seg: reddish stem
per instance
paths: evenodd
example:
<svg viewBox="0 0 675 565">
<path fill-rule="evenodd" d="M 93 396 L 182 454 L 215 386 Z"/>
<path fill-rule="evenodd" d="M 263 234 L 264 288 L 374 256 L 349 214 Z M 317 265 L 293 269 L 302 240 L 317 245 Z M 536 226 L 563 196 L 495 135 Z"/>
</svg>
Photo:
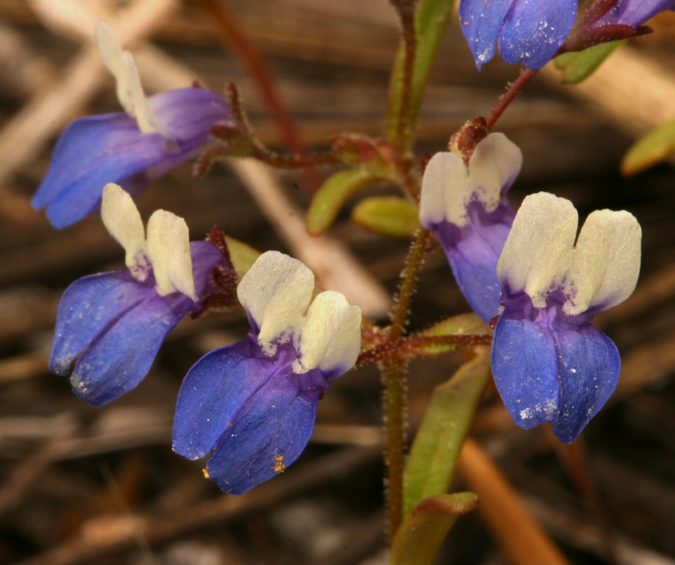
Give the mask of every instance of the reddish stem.
<svg viewBox="0 0 675 565">
<path fill-rule="evenodd" d="M 488 130 L 490 130 L 505 110 L 530 80 L 534 77 L 537 72 L 527 69 L 521 73 L 517 79 L 510 86 L 505 94 L 500 99 L 497 104 L 488 115 L 486 119 L 486 126 Z"/>
<path fill-rule="evenodd" d="M 206 11 L 211 22 L 219 29 L 224 42 L 246 66 L 266 105 L 272 118 L 289 148 L 301 158 L 306 157 L 306 151 L 299 132 L 293 120 L 281 100 L 278 90 L 265 62 L 256 47 L 243 31 L 232 12 L 227 8 L 222 0 L 191 0 Z M 303 171 L 305 180 L 313 193 L 318 186 L 318 180 L 314 171 L 310 169 Z"/>
</svg>

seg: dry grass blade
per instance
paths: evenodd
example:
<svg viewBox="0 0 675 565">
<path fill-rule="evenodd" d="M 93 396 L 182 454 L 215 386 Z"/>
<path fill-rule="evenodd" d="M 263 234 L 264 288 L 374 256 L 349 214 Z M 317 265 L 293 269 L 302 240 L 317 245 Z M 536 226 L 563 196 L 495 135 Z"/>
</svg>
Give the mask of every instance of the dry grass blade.
<svg viewBox="0 0 675 565">
<path fill-rule="evenodd" d="M 532 517 L 519 496 L 501 472 L 479 445 L 474 440 L 468 439 L 465 443 L 459 458 L 459 468 L 469 489 L 479 495 L 479 508 L 499 543 L 505 551 L 514 565 L 569 565 L 569 563 L 536 520 Z"/>
</svg>

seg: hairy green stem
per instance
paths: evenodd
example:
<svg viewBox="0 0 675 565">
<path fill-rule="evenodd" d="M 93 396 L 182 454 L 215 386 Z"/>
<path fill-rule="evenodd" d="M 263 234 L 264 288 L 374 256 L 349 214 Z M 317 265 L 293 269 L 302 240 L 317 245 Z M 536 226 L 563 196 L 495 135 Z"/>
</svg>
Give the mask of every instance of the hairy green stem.
<svg viewBox="0 0 675 565">
<path fill-rule="evenodd" d="M 403 280 L 399 292 L 396 308 L 393 315 L 392 324 L 389 336 L 389 341 L 398 341 L 403 333 L 407 319 L 410 301 L 413 293 L 418 273 L 422 263 L 427 242 L 430 236 L 430 232 L 422 228 L 418 232 L 410 250 L 408 261 L 402 276 Z"/>
<path fill-rule="evenodd" d="M 386 461 L 388 469 L 388 501 L 389 535 L 392 541 L 402 521 L 403 503 L 403 477 L 405 457 L 406 424 L 405 420 L 406 402 L 406 363 L 395 355 L 382 363 L 382 374 L 386 391 L 387 454 Z M 399 342 L 405 328 L 410 303 L 419 270 L 421 266 L 430 232 L 424 229 L 420 229 L 412 246 L 406 267 L 402 275 L 402 281 L 390 331 L 388 341 L 392 343 Z"/>
<path fill-rule="evenodd" d="M 412 89 L 416 51 L 416 38 L 414 16 L 414 10 L 400 12 L 403 31 L 404 58 L 403 81 L 399 109 L 399 115 L 395 134 L 395 138 L 390 140 L 392 144 L 401 150 L 406 151 L 410 149 L 412 138 L 412 130 L 414 126 L 410 121 L 410 117 L 409 112 L 411 103 Z"/>
</svg>

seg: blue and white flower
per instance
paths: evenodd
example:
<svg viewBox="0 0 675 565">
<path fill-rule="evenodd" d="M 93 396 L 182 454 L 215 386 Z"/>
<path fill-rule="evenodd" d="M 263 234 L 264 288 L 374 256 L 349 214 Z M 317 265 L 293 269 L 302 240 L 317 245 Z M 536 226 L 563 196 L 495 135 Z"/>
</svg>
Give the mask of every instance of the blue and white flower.
<svg viewBox="0 0 675 565">
<path fill-rule="evenodd" d="M 498 263 L 497 272 L 503 293 L 501 301 L 503 310 L 495 329 L 492 354 L 492 369 L 496 385 L 509 412 L 519 426 L 528 429 L 544 422 L 552 422 L 552 430 L 563 443 L 572 443 L 609 398 L 617 384 L 620 367 L 619 353 L 613 342 L 592 325 L 593 316 L 624 301 L 634 291 L 640 268 L 641 229 L 635 218 L 628 212 L 603 210 L 590 213 L 577 238 L 578 215 L 571 201 L 546 193 L 527 196 L 518 212 Z"/>
<path fill-rule="evenodd" d="M 522 154 L 519 148 L 499 132 L 489 135 L 478 144 L 467 165 L 459 155 L 449 152 L 438 153 L 429 161 L 423 178 L 420 207 L 420 224 L 432 232 L 443 247 L 457 282 L 472 309 L 487 323 L 499 313 L 501 289 L 497 276 L 497 263 L 512 224 L 515 212 L 507 200 L 507 193 L 522 167 Z"/>
<path fill-rule="evenodd" d="M 173 450 L 193 460 L 211 453 L 205 473 L 226 492 L 240 494 L 281 472 L 297 459 L 308 443 L 313 427 L 319 398 L 335 379 L 354 366 L 360 351 L 361 336 L 360 332 L 361 312 L 358 306 L 350 306 L 342 294 L 331 291 L 320 292 L 313 300 L 314 275 L 302 262 L 277 252 L 267 252 L 262 255 L 243 278 L 237 290 L 238 298 L 248 314 L 250 332 L 244 341 L 209 353 L 194 365 L 185 378 L 179 393 L 174 424 Z"/>
<path fill-rule="evenodd" d="M 529 69 L 537 70 L 543 67 L 555 54 L 565 41 L 574 23 L 577 11 L 577 0 L 461 0 L 460 9 L 460 19 L 462 28 L 479 70 L 483 64 L 492 59 L 496 43 L 503 59 L 511 64 L 522 63 Z"/>
<path fill-rule="evenodd" d="M 100 22 L 95 33 L 100 54 L 106 66 L 116 79 L 118 100 L 126 112 L 86 117 L 75 121 L 64 130 L 55 148 L 49 170 L 33 198 L 33 206 L 37 209 L 47 208 L 47 217 L 56 228 L 64 228 L 97 211 L 101 202 L 101 187 L 110 182 L 121 184 L 126 191 L 135 196 L 172 169 L 193 158 L 209 139 L 211 127 L 219 123 L 234 124 L 229 107 L 222 97 L 206 89 L 195 87 L 168 91 L 146 99 L 141 86 L 140 79 L 131 54 L 123 50 L 115 33 L 107 23 Z"/>
<path fill-rule="evenodd" d="M 49 367 L 57 375 L 69 375 L 75 395 L 94 405 L 102 405 L 133 389 L 147 374 L 159 349 L 169 333 L 185 315 L 201 308 L 200 299 L 217 292 L 212 276 L 213 269 L 225 267 L 225 259 L 217 246 L 207 242 L 189 242 L 188 228 L 184 220 L 167 211 L 158 210 L 149 219 L 146 236 L 142 221 L 130 195 L 117 185 L 109 184 L 104 188 L 101 212 L 103 221 L 110 233 L 125 248 L 127 269 L 85 277 L 74 282 L 68 287 L 60 301 Z"/>
</svg>

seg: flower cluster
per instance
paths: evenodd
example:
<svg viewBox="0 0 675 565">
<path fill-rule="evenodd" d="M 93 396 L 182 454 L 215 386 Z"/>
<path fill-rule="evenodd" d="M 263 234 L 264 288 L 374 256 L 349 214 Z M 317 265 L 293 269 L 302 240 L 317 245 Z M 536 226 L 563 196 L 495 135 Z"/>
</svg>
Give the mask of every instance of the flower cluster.
<svg viewBox="0 0 675 565">
<path fill-rule="evenodd" d="M 518 149 L 501 134 L 492 134 L 479 143 L 468 164 L 452 153 L 437 154 L 430 162 L 424 177 L 420 213 L 421 224 L 432 231 L 444 248 L 457 281 L 469 304 L 486 321 L 498 315 L 492 350 L 492 367 L 496 385 L 509 412 L 518 425 L 527 429 L 544 422 L 553 422 L 553 431 L 564 443 L 572 443 L 613 392 L 618 380 L 621 359 L 612 341 L 592 325 L 593 316 L 624 301 L 634 290 L 640 269 L 640 226 L 630 213 L 605 210 L 591 213 L 577 238 L 578 215 L 571 202 L 544 192 L 528 196 L 515 216 L 505 196 L 520 168 L 522 157 Z"/>
<path fill-rule="evenodd" d="M 126 113 L 82 118 L 69 126 L 58 141 L 50 168 L 32 201 L 36 208 L 48 207 L 47 214 L 54 227 L 66 227 L 99 208 L 104 225 L 126 251 L 126 270 L 83 277 L 68 286 L 59 305 L 49 368 L 57 375 L 69 375 L 75 395 L 94 405 L 106 404 L 132 389 L 146 376 L 165 338 L 187 314 L 200 312 L 223 296 L 219 283 L 237 278 L 220 247 L 205 241 L 190 242 L 185 220 L 160 209 L 149 218 L 146 231 L 132 197 L 164 173 L 193 157 L 208 140 L 212 126 L 231 124 L 230 110 L 221 96 L 201 88 L 176 90 L 145 99 L 131 53 L 123 51 L 112 28 L 100 22 L 96 34 L 100 56 L 117 81 L 117 96 Z M 361 312 L 337 292 L 325 291 L 314 297 L 314 276 L 303 263 L 275 251 L 263 254 L 242 279 L 236 292 L 249 317 L 252 329 L 244 342 L 207 354 L 188 372 L 179 395 L 174 428 L 174 450 L 192 459 L 212 453 L 206 471 L 227 492 L 240 494 L 283 470 L 297 459 L 311 436 L 319 398 L 333 380 L 353 367 L 361 348 Z"/>
<path fill-rule="evenodd" d="M 501 133 L 488 134 L 485 120 L 472 124 L 472 135 L 457 141 L 457 150 L 436 154 L 427 165 L 422 184 L 419 221 L 442 244 L 456 280 L 471 307 L 487 323 L 496 322 L 491 359 L 495 383 L 512 418 L 524 429 L 549 421 L 559 440 L 571 444 L 611 395 L 619 378 L 620 360 L 616 345 L 592 325 L 594 315 L 624 301 L 635 288 L 640 268 L 640 226 L 630 213 L 605 210 L 592 213 L 577 236 L 578 215 L 570 202 L 544 192 L 528 196 L 516 214 L 507 193 L 522 168 L 522 151 Z M 186 315 L 209 310 L 221 296 L 227 279 L 233 303 L 236 276 L 223 242 L 191 241 L 185 220 L 161 209 L 150 216 L 146 230 L 132 198 L 164 173 L 194 157 L 208 143 L 214 127 L 235 125 L 230 109 L 222 96 L 198 87 L 175 90 L 146 98 L 131 54 L 123 50 L 111 27 L 101 22 L 96 35 L 102 61 L 115 77 L 118 99 L 126 112 L 78 119 L 65 130 L 57 144 L 48 173 L 32 200 L 37 209 L 45 208 L 52 225 L 63 228 L 100 209 L 103 224 L 125 250 L 126 269 L 77 279 L 64 293 L 58 311 L 50 368 L 56 375 L 69 375 L 76 396 L 100 406 L 135 388 L 147 374 L 166 337 Z M 300 262 L 276 251 L 262 254 L 239 282 L 236 292 L 251 329 L 241 342 L 207 353 L 187 372 L 178 396 L 173 431 L 173 450 L 192 460 L 210 455 L 204 472 L 226 492 L 240 494 L 279 473 L 299 457 L 312 433 L 319 399 L 335 379 L 354 367 L 361 349 L 361 310 L 335 291 L 316 292 L 313 273 Z M 578 0 L 462 0 L 459 14 L 478 67 L 493 57 L 496 43 L 505 61 L 539 69 L 561 49 L 575 23 Z M 585 11 L 588 29 L 636 28 L 658 11 L 675 8 L 675 2 L 661 0 L 597 2 Z"/>
<path fill-rule="evenodd" d="M 225 491 L 240 494 L 287 468 L 301 454 L 312 432 L 319 397 L 336 378 L 353 367 L 361 348 L 361 312 L 357 306 L 350 306 L 342 294 L 327 290 L 314 297 L 314 276 L 303 263 L 277 252 L 267 252 L 257 260 L 241 281 L 236 292 L 248 314 L 251 330 L 244 342 L 208 353 L 188 372 L 179 394 L 174 425 L 174 451 L 193 459 L 212 453 L 206 471 Z M 169 333 L 186 314 L 200 310 L 202 300 L 218 292 L 212 276 L 213 270 L 228 268 L 220 250 L 210 242 L 189 242 L 185 220 L 159 209 L 148 220 L 147 237 L 139 214 L 130 196 L 119 185 L 109 184 L 103 190 L 102 219 L 111 234 L 125 248 L 127 270 L 85 277 L 73 283 L 65 292 L 59 306 L 50 366 L 53 373 L 70 376 L 74 394 L 97 406 L 109 402 L 135 387 L 148 372 L 159 349 Z"/>
</svg>

